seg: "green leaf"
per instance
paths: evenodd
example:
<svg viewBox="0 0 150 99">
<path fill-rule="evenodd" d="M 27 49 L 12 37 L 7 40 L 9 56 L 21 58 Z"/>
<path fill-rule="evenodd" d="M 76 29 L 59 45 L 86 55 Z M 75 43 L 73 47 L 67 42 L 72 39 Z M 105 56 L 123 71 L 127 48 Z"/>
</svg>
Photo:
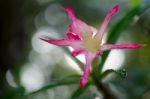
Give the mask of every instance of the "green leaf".
<svg viewBox="0 0 150 99">
<path fill-rule="evenodd" d="M 106 77 L 110 74 L 114 73 L 118 75 L 122 78 L 126 78 L 127 77 L 127 73 L 125 69 L 116 70 L 110 69 L 107 70 L 103 73 L 102 74 L 100 78 L 101 79 L 105 78 Z"/>
<path fill-rule="evenodd" d="M 76 99 L 83 93 L 85 89 L 78 88 L 73 94 L 71 98 L 72 99 Z"/>
<path fill-rule="evenodd" d="M 25 94 L 25 96 L 26 96 L 38 93 L 52 88 L 64 85 L 76 84 L 80 81 L 76 79 L 72 79 L 70 80 L 64 80 L 60 81 L 52 82 L 49 84 L 45 86 L 40 89 L 35 91 L 28 94 Z"/>
<path fill-rule="evenodd" d="M 129 1 L 131 5 L 131 7 L 135 7 L 140 5 L 141 4 L 141 0 L 129 0 Z"/>
<path fill-rule="evenodd" d="M 100 77 L 100 79 L 102 79 L 106 77 L 110 74 L 112 73 L 116 73 L 116 71 L 112 69 L 109 69 L 105 71 L 105 73 L 104 71 Z"/>
<path fill-rule="evenodd" d="M 89 83 L 84 87 L 86 88 L 81 89 L 80 87 L 76 90 L 75 91 L 72 95 L 71 99 L 75 99 L 79 98 L 81 94 L 83 94 L 90 84 Z"/>
<path fill-rule="evenodd" d="M 64 81 L 69 79 L 69 80 L 73 79 L 71 80 L 78 79 L 76 80 L 80 79 L 81 75 L 77 74 L 73 74 L 68 76 L 67 76 L 62 79 Z"/>
</svg>

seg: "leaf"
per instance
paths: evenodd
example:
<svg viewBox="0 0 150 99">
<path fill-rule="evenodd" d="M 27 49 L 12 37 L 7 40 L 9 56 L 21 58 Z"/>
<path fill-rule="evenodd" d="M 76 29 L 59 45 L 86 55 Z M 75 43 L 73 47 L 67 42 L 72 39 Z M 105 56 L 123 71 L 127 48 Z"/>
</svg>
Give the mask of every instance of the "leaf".
<svg viewBox="0 0 150 99">
<path fill-rule="evenodd" d="M 78 99 L 76 98 L 80 97 L 81 94 L 83 94 L 90 84 L 88 84 L 84 87 L 86 88 L 81 89 L 80 87 L 76 90 L 75 91 L 72 95 L 71 99 Z"/>
<path fill-rule="evenodd" d="M 109 69 L 105 71 L 105 73 L 104 71 L 100 77 L 100 79 L 102 79 L 106 77 L 110 74 L 112 73 L 116 73 L 116 71 L 112 69 Z"/>
<path fill-rule="evenodd" d="M 129 1 L 132 7 L 134 7 L 138 6 L 142 3 L 141 0 L 131 0 Z"/>
<path fill-rule="evenodd" d="M 62 79 L 64 81 L 70 79 L 70 80 L 73 79 L 78 79 L 76 80 L 80 79 L 81 75 L 77 74 L 74 74 L 67 76 Z"/>
<path fill-rule="evenodd" d="M 80 81 L 76 79 L 72 79 L 70 80 L 64 80 L 60 81 L 52 82 L 49 84 L 45 86 L 40 89 L 30 93 L 24 95 L 26 96 L 35 94 L 49 89 L 60 86 L 65 85 L 75 84 L 79 82 Z"/>
<path fill-rule="evenodd" d="M 106 77 L 110 74 L 114 73 L 118 75 L 122 78 L 126 78 L 127 77 L 127 73 L 125 69 L 116 70 L 110 69 L 107 70 L 103 73 L 102 74 L 100 78 L 101 79 L 105 78 Z"/>
</svg>

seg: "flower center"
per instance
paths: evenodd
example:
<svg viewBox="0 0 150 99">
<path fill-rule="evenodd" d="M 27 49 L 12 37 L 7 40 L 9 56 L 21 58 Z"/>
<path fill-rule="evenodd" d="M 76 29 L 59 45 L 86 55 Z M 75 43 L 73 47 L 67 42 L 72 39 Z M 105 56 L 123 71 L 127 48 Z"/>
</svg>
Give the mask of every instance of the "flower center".
<svg viewBox="0 0 150 99">
<path fill-rule="evenodd" d="M 94 38 L 90 37 L 92 36 L 87 35 L 85 37 L 84 35 L 83 43 L 86 49 L 87 49 L 92 52 L 94 52 L 98 50 L 99 48 L 100 50 L 100 43 L 98 39 Z"/>
</svg>

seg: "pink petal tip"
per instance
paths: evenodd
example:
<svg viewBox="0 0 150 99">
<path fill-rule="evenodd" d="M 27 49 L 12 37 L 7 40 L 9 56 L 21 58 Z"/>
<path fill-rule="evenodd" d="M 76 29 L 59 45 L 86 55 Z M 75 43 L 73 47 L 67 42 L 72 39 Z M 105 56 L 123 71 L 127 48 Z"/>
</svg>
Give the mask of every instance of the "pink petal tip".
<svg viewBox="0 0 150 99">
<path fill-rule="evenodd" d="M 80 88 L 82 88 L 83 89 L 87 83 L 87 81 L 86 80 L 81 78 L 80 81 Z"/>
<path fill-rule="evenodd" d="M 119 9 L 119 5 L 117 4 L 110 10 L 111 16 L 118 12 Z"/>
<path fill-rule="evenodd" d="M 74 14 L 74 10 L 71 8 L 67 6 L 65 6 L 64 9 L 70 14 Z"/>
<path fill-rule="evenodd" d="M 126 44 L 124 45 L 125 44 L 121 45 L 125 48 L 134 49 L 140 48 L 146 46 L 143 44 Z"/>
<path fill-rule="evenodd" d="M 84 88 L 87 83 L 88 83 L 90 72 L 90 68 L 89 67 L 85 67 L 83 76 L 81 77 L 80 82 L 80 87 L 83 88 Z"/>
<path fill-rule="evenodd" d="M 134 44 L 135 49 L 136 48 L 140 48 L 146 46 L 146 44 Z"/>
<path fill-rule="evenodd" d="M 40 38 L 42 40 L 46 42 L 48 42 L 48 39 Z"/>
<path fill-rule="evenodd" d="M 74 51 L 71 53 L 73 57 L 75 57 L 80 53 L 78 52 Z"/>
</svg>

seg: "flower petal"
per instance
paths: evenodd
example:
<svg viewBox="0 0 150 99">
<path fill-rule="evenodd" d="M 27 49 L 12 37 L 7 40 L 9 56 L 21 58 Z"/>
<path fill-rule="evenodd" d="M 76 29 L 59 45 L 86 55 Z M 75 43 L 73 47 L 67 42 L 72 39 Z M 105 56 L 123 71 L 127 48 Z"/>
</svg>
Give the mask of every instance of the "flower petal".
<svg viewBox="0 0 150 99">
<path fill-rule="evenodd" d="M 52 40 L 43 38 L 39 38 L 42 40 L 51 44 L 53 44 L 59 46 L 69 46 L 73 48 L 75 50 L 83 50 L 84 48 L 84 47 L 81 41 L 72 39 L 70 38 L 71 39 L 66 38 L 68 39 L 54 40 Z M 75 55 L 75 51 L 73 54 Z M 77 52 L 76 53 L 77 55 Z M 79 52 L 78 51 L 78 53 L 79 53 Z"/>
<path fill-rule="evenodd" d="M 84 49 L 80 48 L 81 49 L 76 49 L 72 52 L 72 56 L 75 57 L 80 54 L 82 54 L 86 51 Z"/>
<path fill-rule="evenodd" d="M 74 15 L 74 10 L 71 8 L 67 6 L 64 7 L 64 8 L 67 12 L 69 16 L 70 19 L 72 20 L 76 19 Z"/>
<path fill-rule="evenodd" d="M 112 16 L 118 12 L 119 6 L 120 5 L 115 5 L 108 13 L 103 22 L 100 28 L 99 29 L 97 34 L 96 37 L 101 41 L 104 34 L 104 32 Z"/>
<path fill-rule="evenodd" d="M 66 34 L 68 39 L 73 40 L 81 40 L 78 35 L 75 35 L 71 33 L 68 33 Z"/>
<path fill-rule="evenodd" d="M 70 41 L 66 39 L 56 40 L 52 40 L 41 38 L 40 39 L 51 44 L 53 44 L 59 46 L 66 46 L 70 45 Z"/>
<path fill-rule="evenodd" d="M 85 66 L 84 71 L 84 73 L 80 80 L 80 87 L 83 88 L 84 88 L 88 81 L 90 73 L 90 66 Z"/>
<path fill-rule="evenodd" d="M 103 51 L 114 49 L 135 49 L 143 47 L 145 45 L 139 44 L 106 44 L 102 46 L 101 49 Z"/>
<path fill-rule="evenodd" d="M 97 29 L 94 27 L 90 26 L 91 29 L 93 34 L 92 33 L 93 38 L 96 34 L 97 33 Z"/>
<path fill-rule="evenodd" d="M 64 7 L 68 14 L 70 19 L 71 19 L 71 24 L 69 26 L 69 32 L 72 32 L 76 34 L 81 38 L 85 37 L 84 36 L 84 35 L 88 35 L 86 34 L 91 35 L 92 35 L 92 31 L 88 25 L 84 22 L 79 19 L 77 19 L 74 15 L 74 10 L 69 7 Z"/>
<path fill-rule="evenodd" d="M 96 54 L 94 53 L 87 52 L 85 55 L 86 62 L 84 68 L 84 72 L 80 80 L 80 87 L 83 88 L 84 88 L 88 81 L 90 73 L 90 67 L 92 63 L 93 59 L 94 59 Z"/>
<path fill-rule="evenodd" d="M 103 54 L 103 51 L 99 50 L 95 52 L 96 54 L 96 56 L 97 58 Z"/>
</svg>

